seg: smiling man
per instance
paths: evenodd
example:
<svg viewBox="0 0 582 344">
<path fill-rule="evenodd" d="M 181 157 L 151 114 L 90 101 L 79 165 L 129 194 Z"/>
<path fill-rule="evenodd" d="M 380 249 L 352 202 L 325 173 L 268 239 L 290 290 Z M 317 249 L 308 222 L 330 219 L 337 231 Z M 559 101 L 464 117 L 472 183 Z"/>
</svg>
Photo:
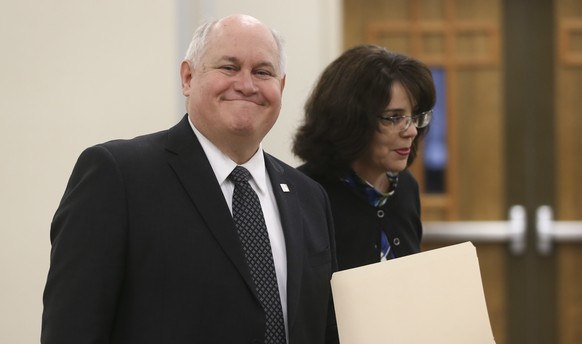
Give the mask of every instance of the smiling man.
<svg viewBox="0 0 582 344">
<path fill-rule="evenodd" d="M 188 99 L 188 111 L 192 122 L 201 134 L 217 145 L 218 148 L 236 162 L 244 163 L 256 152 L 261 141 L 274 124 L 279 114 L 285 79 L 283 52 L 270 30 L 252 17 L 236 16 L 223 19 L 214 25 L 202 56 L 193 56 L 182 62 L 181 73 L 183 93 Z"/>
<path fill-rule="evenodd" d="M 278 118 L 285 81 L 285 56 L 279 36 L 255 18 L 244 15 L 234 15 L 202 25 L 195 33 L 180 73 L 188 114 L 172 129 L 127 140 L 117 140 L 94 146 L 84 151 L 77 162 L 51 226 L 51 264 L 44 295 L 42 343 L 140 343 L 338 343 L 329 283 L 332 272 L 336 270 L 335 247 L 331 213 L 326 194 L 320 186 L 296 170 L 263 151 L 261 142 Z M 239 219 L 237 195 L 240 182 L 232 175 L 241 170 L 245 171 L 251 191 L 258 203 L 260 219 L 249 226 Z M 260 254 L 257 243 L 247 237 L 263 239 Z"/>
</svg>

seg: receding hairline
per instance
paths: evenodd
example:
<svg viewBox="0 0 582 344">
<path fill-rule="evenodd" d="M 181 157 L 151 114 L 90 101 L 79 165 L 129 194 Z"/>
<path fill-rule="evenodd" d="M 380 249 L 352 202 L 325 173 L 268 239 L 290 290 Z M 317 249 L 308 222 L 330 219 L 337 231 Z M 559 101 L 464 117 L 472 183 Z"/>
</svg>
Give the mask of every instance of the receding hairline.
<svg viewBox="0 0 582 344">
<path fill-rule="evenodd" d="M 275 30 L 271 28 L 253 16 L 242 14 L 236 14 L 218 19 L 208 20 L 198 28 L 195 32 L 185 57 L 185 59 L 196 65 L 200 62 L 201 58 L 206 54 L 208 47 L 210 37 L 215 34 L 217 29 L 226 28 L 232 25 L 237 25 L 234 27 L 261 28 L 266 33 L 270 33 L 278 55 L 279 71 L 283 77 L 286 73 L 286 58 L 283 37 Z"/>
</svg>

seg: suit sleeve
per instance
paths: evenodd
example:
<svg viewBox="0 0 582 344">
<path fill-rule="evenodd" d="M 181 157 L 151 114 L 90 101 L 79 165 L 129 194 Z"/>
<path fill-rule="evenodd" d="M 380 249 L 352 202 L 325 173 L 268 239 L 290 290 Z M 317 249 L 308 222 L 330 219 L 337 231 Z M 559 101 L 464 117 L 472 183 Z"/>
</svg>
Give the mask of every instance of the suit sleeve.
<svg viewBox="0 0 582 344">
<path fill-rule="evenodd" d="M 49 272 L 43 298 L 44 307 L 42 319 L 41 342 L 45 344 L 90 343 L 108 343 L 124 273 L 127 219 L 126 212 L 127 206 L 122 175 L 113 157 L 104 146 L 95 146 L 84 151 L 77 161 L 58 209 L 52 221 L 50 237 L 52 246 Z"/>
</svg>

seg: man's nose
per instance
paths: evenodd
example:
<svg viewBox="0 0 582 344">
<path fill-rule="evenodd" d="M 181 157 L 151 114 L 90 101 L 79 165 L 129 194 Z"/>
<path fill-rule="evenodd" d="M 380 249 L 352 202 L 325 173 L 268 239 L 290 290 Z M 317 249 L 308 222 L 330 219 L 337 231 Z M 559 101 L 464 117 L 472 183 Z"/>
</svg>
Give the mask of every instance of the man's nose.
<svg viewBox="0 0 582 344">
<path fill-rule="evenodd" d="M 257 92 L 257 88 L 255 84 L 255 81 L 251 72 L 242 70 L 238 73 L 237 78 L 234 85 L 236 90 L 246 95 L 253 94 Z"/>
</svg>

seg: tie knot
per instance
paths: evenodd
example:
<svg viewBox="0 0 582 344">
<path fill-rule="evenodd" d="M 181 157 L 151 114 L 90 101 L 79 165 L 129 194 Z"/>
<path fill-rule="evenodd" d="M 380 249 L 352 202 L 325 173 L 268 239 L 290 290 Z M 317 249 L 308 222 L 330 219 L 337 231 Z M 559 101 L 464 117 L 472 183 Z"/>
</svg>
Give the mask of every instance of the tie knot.
<svg viewBox="0 0 582 344">
<path fill-rule="evenodd" d="M 235 183 L 246 183 L 251 177 L 250 172 L 245 168 L 241 166 L 236 166 L 233 170 L 229 176 L 229 179 Z"/>
</svg>

